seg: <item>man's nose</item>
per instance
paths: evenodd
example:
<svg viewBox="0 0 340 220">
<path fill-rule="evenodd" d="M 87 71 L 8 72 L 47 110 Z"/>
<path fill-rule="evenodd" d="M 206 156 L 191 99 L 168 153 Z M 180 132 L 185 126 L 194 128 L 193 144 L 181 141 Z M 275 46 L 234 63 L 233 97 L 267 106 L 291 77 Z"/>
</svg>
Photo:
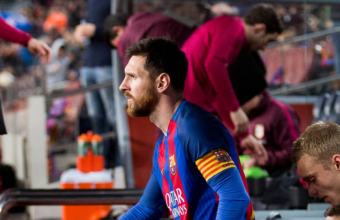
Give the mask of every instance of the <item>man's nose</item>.
<svg viewBox="0 0 340 220">
<path fill-rule="evenodd" d="M 119 88 L 120 91 L 124 91 L 127 90 L 125 77 L 123 81 L 120 85 Z"/>
<path fill-rule="evenodd" d="M 309 186 L 308 188 L 309 194 L 311 197 L 317 196 L 317 190 L 314 188 Z"/>
</svg>

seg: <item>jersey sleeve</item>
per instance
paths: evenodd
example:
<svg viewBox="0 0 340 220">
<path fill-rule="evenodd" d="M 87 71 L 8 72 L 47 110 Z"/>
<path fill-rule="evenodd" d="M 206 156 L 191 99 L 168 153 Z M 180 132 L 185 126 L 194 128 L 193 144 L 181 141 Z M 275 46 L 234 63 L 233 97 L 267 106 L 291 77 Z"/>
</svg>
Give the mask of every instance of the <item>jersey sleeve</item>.
<svg viewBox="0 0 340 220">
<path fill-rule="evenodd" d="M 212 183 L 213 182 L 208 181 L 208 183 L 216 193 L 219 198 L 219 202 L 217 212 L 216 220 L 229 219 L 245 219 L 247 208 L 250 202 L 250 199 L 245 189 L 241 178 L 237 169 L 230 169 L 223 171 L 220 175 L 220 181 Z M 254 212 L 250 218 L 250 219 L 254 219 Z"/>
<path fill-rule="evenodd" d="M 183 132 L 179 131 L 181 143 L 189 158 L 194 163 L 195 163 L 198 169 L 202 174 L 204 178 L 208 181 L 214 176 L 223 171 L 228 169 L 237 167 L 233 158 L 237 159 L 238 158 L 232 137 L 223 124 L 210 114 L 203 117 L 197 116 L 205 113 L 197 112 L 190 113 L 193 117 L 184 123 L 181 123 L 179 127 Z"/>
<path fill-rule="evenodd" d="M 181 129 L 187 129 L 191 127 L 191 131 L 186 133 L 186 137 L 181 137 L 186 141 L 184 147 L 189 155 L 208 184 L 215 192 L 218 196 L 219 202 L 216 219 L 245 219 L 247 208 L 250 204 L 250 200 L 237 168 L 238 158 L 236 150 L 231 136 L 224 126 L 216 119 L 202 118 L 200 120 L 188 121 Z"/>
<path fill-rule="evenodd" d="M 210 152 L 205 155 L 201 158 L 196 161 L 195 163 L 198 169 L 201 173 L 207 182 L 213 177 L 218 174 L 225 170 L 232 168 L 236 168 L 236 166 L 234 162 L 226 150 L 221 148 L 222 149 L 217 149 Z"/>
<path fill-rule="evenodd" d="M 153 171 L 142 196 L 139 202 L 119 219 L 120 220 L 134 220 L 155 219 L 160 219 L 163 213 L 165 204 L 164 198 L 156 178 Z"/>
</svg>

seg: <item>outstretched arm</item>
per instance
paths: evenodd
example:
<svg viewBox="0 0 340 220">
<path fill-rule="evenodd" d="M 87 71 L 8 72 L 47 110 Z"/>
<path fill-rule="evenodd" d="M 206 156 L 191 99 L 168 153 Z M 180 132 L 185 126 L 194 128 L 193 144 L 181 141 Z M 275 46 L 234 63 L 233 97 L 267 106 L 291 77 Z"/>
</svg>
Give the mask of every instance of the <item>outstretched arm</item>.
<svg viewBox="0 0 340 220">
<path fill-rule="evenodd" d="M 6 21 L 2 18 L 0 18 L 0 38 L 6 41 L 14 43 L 17 43 L 25 47 L 27 47 L 28 43 L 28 41 L 33 37 L 29 35 L 29 34 L 22 31 L 13 27 L 6 23 Z"/>
<path fill-rule="evenodd" d="M 46 64 L 50 62 L 51 60 L 51 52 L 49 46 L 45 43 L 34 38 L 31 38 L 28 42 L 28 43 L 27 47 L 30 52 L 40 57 L 41 62 L 42 64 Z"/>
<path fill-rule="evenodd" d="M 47 45 L 47 44 L 34 38 L 27 33 L 21 31 L 7 24 L 4 19 L 0 18 L 0 38 L 6 41 L 14 43 L 17 43 L 25 47 L 27 47 L 30 52 L 40 57 L 41 59 L 41 63 L 44 64 L 50 62 L 51 58 L 51 54 L 50 49 Z"/>
</svg>

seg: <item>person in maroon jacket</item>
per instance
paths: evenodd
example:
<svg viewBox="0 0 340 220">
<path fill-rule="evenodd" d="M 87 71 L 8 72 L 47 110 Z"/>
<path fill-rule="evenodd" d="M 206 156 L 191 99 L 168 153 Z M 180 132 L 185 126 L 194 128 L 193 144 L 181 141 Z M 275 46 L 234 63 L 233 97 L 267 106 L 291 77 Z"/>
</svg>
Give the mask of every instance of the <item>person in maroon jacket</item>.
<svg viewBox="0 0 340 220">
<path fill-rule="evenodd" d="M 42 65 L 47 63 L 50 62 L 51 58 L 51 54 L 49 46 L 45 43 L 34 38 L 30 35 L 15 28 L 6 23 L 5 19 L 0 18 L 0 38 L 6 41 L 14 43 L 17 43 L 25 47 L 27 47 L 30 52 L 40 57 Z"/>
<path fill-rule="evenodd" d="M 186 54 L 189 64 L 188 74 L 186 79 L 184 91 L 184 96 L 187 100 L 196 104 L 208 111 L 215 114 L 226 124 L 230 131 L 242 136 L 245 144 L 256 154 L 266 160 L 266 155 L 262 145 L 257 144 L 253 136 L 247 133 L 249 120 L 240 107 L 231 84 L 227 67 L 232 64 L 243 48 L 252 51 L 260 50 L 264 49 L 268 42 L 274 41 L 283 30 L 281 21 L 273 7 L 268 5 L 261 4 L 250 9 L 244 17 L 242 18 L 225 15 L 215 18 L 207 22 L 195 31 L 183 45 L 182 49 Z"/>
<path fill-rule="evenodd" d="M 263 165 L 260 166 L 267 170 L 270 175 L 279 173 L 289 169 L 292 164 L 291 159 L 291 153 L 293 146 L 293 142 L 296 141 L 300 133 L 300 121 L 299 117 L 293 108 L 282 102 L 276 100 L 271 97 L 267 89 L 255 96 L 244 104 L 243 103 L 242 108 L 249 118 L 250 122 L 248 131 L 260 142 L 264 145 L 268 155 L 268 161 Z M 248 168 L 259 165 L 255 158 L 252 157 L 251 159 L 244 161 L 243 167 Z M 240 153 L 244 155 L 250 154 L 249 150 L 241 146 Z"/>
<path fill-rule="evenodd" d="M 113 47 L 118 49 L 119 54 L 122 59 L 124 67 L 128 62 L 129 58 L 124 56 L 125 51 L 129 46 L 138 41 L 145 38 L 150 37 L 160 37 L 167 36 L 176 42 L 180 48 L 185 41 L 190 35 L 194 30 L 194 29 L 184 25 L 165 15 L 157 13 L 145 12 L 139 12 L 129 17 L 129 16 L 125 14 L 120 14 L 110 15 L 106 20 L 104 24 L 104 35 L 107 40 Z"/>
</svg>

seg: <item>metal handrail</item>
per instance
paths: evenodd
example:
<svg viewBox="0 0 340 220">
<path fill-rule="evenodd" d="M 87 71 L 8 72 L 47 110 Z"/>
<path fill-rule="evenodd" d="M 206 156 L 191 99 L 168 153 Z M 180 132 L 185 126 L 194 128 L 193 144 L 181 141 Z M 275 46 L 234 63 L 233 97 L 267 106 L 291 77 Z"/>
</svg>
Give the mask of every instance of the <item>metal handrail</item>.
<svg viewBox="0 0 340 220">
<path fill-rule="evenodd" d="M 317 38 L 324 37 L 324 36 L 340 32 L 340 26 L 339 26 L 328 29 L 316 32 L 302 35 L 287 39 L 283 41 L 279 41 L 273 42 L 268 44 L 267 48 L 270 48 L 286 44 L 297 43 L 303 42 L 309 40 Z"/>
<path fill-rule="evenodd" d="M 70 96 L 74 95 L 81 94 L 91 91 L 93 91 L 108 87 L 112 86 L 113 84 L 112 80 L 109 80 L 99 84 L 90 85 L 86 87 L 82 87 L 78 89 L 72 90 L 65 90 L 46 95 L 46 100 L 49 101 L 53 100 L 53 99 Z"/>
<path fill-rule="evenodd" d="M 0 197 L 0 220 L 4 220 L 9 209 L 15 206 L 43 205 L 45 206 L 54 205 L 116 205 L 120 204 L 131 205 L 137 204 L 144 190 L 140 189 L 104 189 L 100 190 L 96 189 L 92 190 L 63 190 L 57 189 L 49 190 L 38 189 L 34 190 L 10 190 L 3 193 Z"/>
<path fill-rule="evenodd" d="M 271 90 L 270 93 L 272 96 L 283 95 L 288 95 L 292 93 L 301 91 L 312 88 L 322 85 L 327 84 L 333 82 L 339 81 L 340 79 L 340 74 L 336 74 L 336 75 L 325 77 L 318 79 L 310 81 L 296 85 L 288 86 L 277 89 Z"/>
</svg>

